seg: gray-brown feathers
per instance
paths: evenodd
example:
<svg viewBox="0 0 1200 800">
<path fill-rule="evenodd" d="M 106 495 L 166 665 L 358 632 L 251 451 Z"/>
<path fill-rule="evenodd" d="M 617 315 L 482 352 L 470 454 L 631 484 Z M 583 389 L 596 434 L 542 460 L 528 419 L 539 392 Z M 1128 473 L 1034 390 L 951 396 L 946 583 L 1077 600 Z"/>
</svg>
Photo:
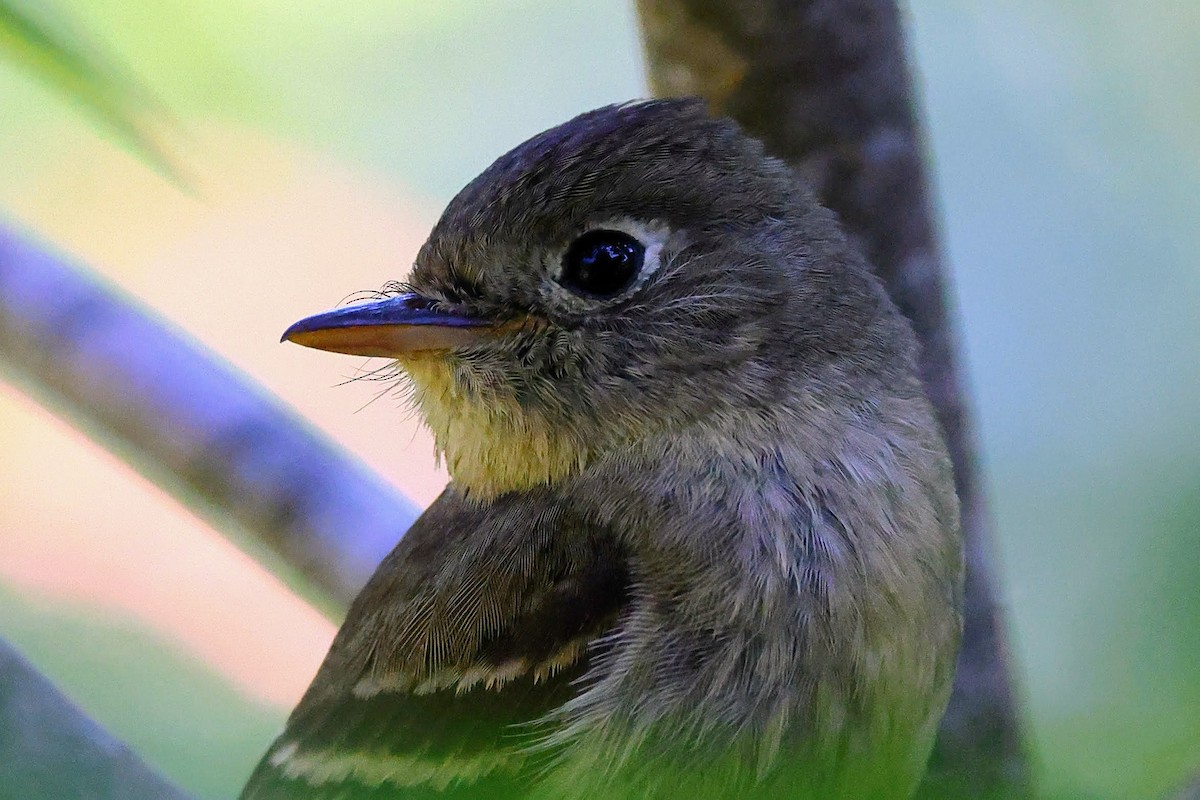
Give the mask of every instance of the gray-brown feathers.
<svg viewBox="0 0 1200 800">
<path fill-rule="evenodd" d="M 793 175 L 729 122 L 709 120 L 697 102 L 657 101 L 598 109 L 537 137 L 497 161 L 453 200 L 418 257 L 410 287 L 445 308 L 507 324 L 493 343 L 401 359 L 454 481 L 383 564 L 355 604 L 312 687 L 247 788 L 245 798 L 336 797 L 907 798 L 919 777 L 950 687 L 960 627 L 961 561 L 957 503 L 945 448 L 915 373 L 914 336 L 831 217 Z M 626 288 L 605 297 L 575 291 L 562 280 L 564 253 L 576 238 L 594 229 L 616 230 L 645 246 L 645 264 Z"/>
</svg>

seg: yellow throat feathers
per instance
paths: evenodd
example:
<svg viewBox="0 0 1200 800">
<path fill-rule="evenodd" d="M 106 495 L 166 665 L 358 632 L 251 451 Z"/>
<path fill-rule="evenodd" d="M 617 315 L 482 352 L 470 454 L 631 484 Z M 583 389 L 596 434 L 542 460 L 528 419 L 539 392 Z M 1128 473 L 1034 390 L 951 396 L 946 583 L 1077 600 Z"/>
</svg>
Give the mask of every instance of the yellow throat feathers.
<svg viewBox="0 0 1200 800">
<path fill-rule="evenodd" d="M 442 355 L 429 353 L 407 355 L 400 364 L 414 383 L 414 400 L 433 434 L 438 457 L 443 460 L 453 480 L 470 493 L 490 497 L 552 483 L 581 471 L 590 460 L 597 443 L 590 443 L 571 431 L 553 430 L 539 415 L 519 406 L 514 399 L 500 398 L 486 401 L 465 394 L 454 378 L 451 367 Z"/>
</svg>

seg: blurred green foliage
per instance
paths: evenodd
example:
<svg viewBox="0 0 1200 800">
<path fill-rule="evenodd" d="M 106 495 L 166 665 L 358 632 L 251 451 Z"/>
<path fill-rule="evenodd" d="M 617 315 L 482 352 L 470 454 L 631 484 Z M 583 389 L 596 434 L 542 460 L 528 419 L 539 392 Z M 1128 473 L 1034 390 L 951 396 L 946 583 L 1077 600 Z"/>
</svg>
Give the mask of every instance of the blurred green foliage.
<svg viewBox="0 0 1200 800">
<path fill-rule="evenodd" d="M 1004 594 L 1011 612 L 1015 660 L 1025 677 L 1025 693 L 1047 795 L 1065 798 L 1157 798 L 1200 765 L 1200 451 L 1195 430 L 1200 414 L 1200 224 L 1200 83 L 1200 6 L 1156 0 L 1140 3 L 1023 0 L 999 5 L 912 0 L 915 53 L 923 84 L 949 255 L 953 264 L 996 518 Z"/>
<path fill-rule="evenodd" d="M 177 175 L 150 129 L 144 110 L 149 106 L 148 98 L 140 93 L 130 79 L 118 76 L 96 51 L 71 33 L 61 20 L 50 21 L 44 9 L 37 10 L 16 0 L 0 0 L 0 55 L 91 111 L 141 157 L 154 167 L 175 180 Z"/>
</svg>

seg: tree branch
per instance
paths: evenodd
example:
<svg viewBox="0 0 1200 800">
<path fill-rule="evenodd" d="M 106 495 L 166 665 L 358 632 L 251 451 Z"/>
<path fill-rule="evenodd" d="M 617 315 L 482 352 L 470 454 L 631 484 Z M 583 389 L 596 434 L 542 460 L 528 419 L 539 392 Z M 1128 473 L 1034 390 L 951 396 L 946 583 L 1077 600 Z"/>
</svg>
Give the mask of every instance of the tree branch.
<svg viewBox="0 0 1200 800">
<path fill-rule="evenodd" d="M 147 477 L 259 556 L 262 542 L 285 562 L 271 564 L 296 591 L 338 618 L 380 561 L 416 517 L 418 509 L 358 462 L 314 432 L 252 382 L 93 277 L 0 225 L 0 368 L 39 399 L 115 451 Z"/>
<path fill-rule="evenodd" d="M 0 639 L 0 796 L 25 800 L 187 800 L 188 796 L 148 767 L 129 748 L 112 737 L 74 705 L 13 648 Z"/>
<path fill-rule="evenodd" d="M 955 467 L 966 541 L 967 565 L 965 633 L 953 697 L 942 725 L 922 796 L 1023 797 L 1029 794 L 1029 768 L 1007 662 L 1003 620 L 992 589 L 990 527 L 979 482 L 975 440 L 971 428 L 964 385 L 957 364 L 957 336 L 947 305 L 947 276 L 939 250 L 926 181 L 912 83 L 906 61 L 900 14 L 895 0 L 638 0 L 652 90 L 659 96 L 699 95 L 707 99 L 714 112 L 734 118 L 811 181 L 876 267 L 895 302 L 911 321 L 923 345 L 922 368 L 926 388 L 944 429 Z"/>
</svg>

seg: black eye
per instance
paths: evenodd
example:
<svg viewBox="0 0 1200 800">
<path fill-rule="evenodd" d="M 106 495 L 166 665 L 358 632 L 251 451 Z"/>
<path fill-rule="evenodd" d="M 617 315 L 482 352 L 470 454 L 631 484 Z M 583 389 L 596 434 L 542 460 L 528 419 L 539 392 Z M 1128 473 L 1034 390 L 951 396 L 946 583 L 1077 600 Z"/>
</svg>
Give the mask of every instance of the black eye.
<svg viewBox="0 0 1200 800">
<path fill-rule="evenodd" d="M 629 286 L 642 267 L 646 249 L 636 238 L 623 232 L 611 230 L 593 230 L 582 235 L 570 245 L 563 257 L 563 266 L 560 282 L 569 289 L 583 294 L 602 297 L 616 294 Z"/>
</svg>

